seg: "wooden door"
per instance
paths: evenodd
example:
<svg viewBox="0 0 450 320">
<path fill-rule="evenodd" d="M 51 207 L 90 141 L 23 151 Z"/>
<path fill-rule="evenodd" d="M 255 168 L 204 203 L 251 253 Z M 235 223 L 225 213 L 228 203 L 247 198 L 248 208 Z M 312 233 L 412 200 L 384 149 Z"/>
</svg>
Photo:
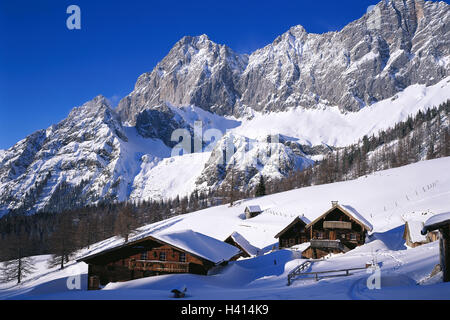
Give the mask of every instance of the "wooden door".
<svg viewBox="0 0 450 320">
<path fill-rule="evenodd" d="M 334 231 L 329 231 L 329 240 L 336 240 L 336 231 L 332 230 Z"/>
</svg>

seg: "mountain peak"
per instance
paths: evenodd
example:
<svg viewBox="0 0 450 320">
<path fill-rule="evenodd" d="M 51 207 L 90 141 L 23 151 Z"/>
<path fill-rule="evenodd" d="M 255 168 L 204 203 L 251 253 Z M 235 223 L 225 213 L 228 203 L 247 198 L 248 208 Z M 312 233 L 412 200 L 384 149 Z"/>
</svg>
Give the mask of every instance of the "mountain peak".
<svg viewBox="0 0 450 320">
<path fill-rule="evenodd" d="M 185 36 L 178 41 L 175 45 L 174 47 L 187 45 L 198 46 L 196 45 L 207 44 L 211 43 L 215 44 L 214 42 L 210 40 L 210 38 L 205 34 L 201 34 L 203 35 L 193 36 Z"/>
<path fill-rule="evenodd" d="M 435 84 L 449 74 L 449 59 L 450 53 L 449 30 L 446 26 L 449 16 L 449 7 L 446 3 L 420 0 L 383 0 L 373 7 L 361 18 L 350 23 L 340 31 L 322 34 L 309 34 L 302 25 L 294 26 L 265 47 L 257 50 L 248 56 L 238 54 L 224 45 L 216 44 L 205 35 L 183 37 L 170 51 L 168 55 L 150 72 L 138 78 L 134 91 L 120 102 L 117 111 L 126 122 L 133 124 L 137 115 L 143 110 L 167 102 L 177 106 L 193 105 L 218 114 L 240 116 L 247 109 L 264 112 L 281 111 L 291 108 L 319 108 L 325 106 L 338 106 L 341 110 L 358 111 L 363 107 L 393 96 L 400 91 L 413 84 Z"/>
<path fill-rule="evenodd" d="M 101 94 L 98 95 L 91 101 L 96 104 L 100 104 L 104 105 L 105 104 L 109 106 L 109 102 L 107 98 Z"/>
<path fill-rule="evenodd" d="M 292 27 L 289 29 L 289 32 L 295 35 L 301 35 L 307 33 L 308 33 L 305 28 L 301 25 L 297 25 Z"/>
</svg>

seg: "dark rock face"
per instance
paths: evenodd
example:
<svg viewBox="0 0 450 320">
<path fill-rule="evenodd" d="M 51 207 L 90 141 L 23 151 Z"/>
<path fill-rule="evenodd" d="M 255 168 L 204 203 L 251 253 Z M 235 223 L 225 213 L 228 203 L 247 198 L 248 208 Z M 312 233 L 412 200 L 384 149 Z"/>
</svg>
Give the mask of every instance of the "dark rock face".
<svg viewBox="0 0 450 320">
<path fill-rule="evenodd" d="M 225 46 L 215 44 L 205 36 L 182 38 L 152 72 L 142 75 L 138 80 L 134 91 L 120 102 L 118 112 L 125 121 L 134 124 L 137 116 L 142 110 L 167 102 L 177 105 L 195 105 L 218 114 L 242 116 L 247 108 L 264 112 L 285 110 L 291 107 L 313 108 L 320 106 L 338 106 L 343 110 L 356 111 L 365 106 L 390 97 L 412 84 L 433 85 L 449 75 L 449 54 L 450 46 L 449 5 L 445 3 L 419 0 L 394 0 L 381 2 L 360 19 L 351 23 L 340 31 L 321 34 L 310 34 L 301 26 L 294 27 L 279 37 L 271 44 L 247 56 L 238 54 Z"/>
<path fill-rule="evenodd" d="M 138 114 L 136 118 L 136 128 L 139 134 L 144 137 L 147 138 L 161 139 L 167 146 L 173 147 L 176 143 L 171 138 L 173 131 L 180 128 L 186 128 L 189 126 L 181 119 L 176 119 L 176 114 L 165 105 L 163 105 L 152 109 L 147 109 Z"/>
</svg>

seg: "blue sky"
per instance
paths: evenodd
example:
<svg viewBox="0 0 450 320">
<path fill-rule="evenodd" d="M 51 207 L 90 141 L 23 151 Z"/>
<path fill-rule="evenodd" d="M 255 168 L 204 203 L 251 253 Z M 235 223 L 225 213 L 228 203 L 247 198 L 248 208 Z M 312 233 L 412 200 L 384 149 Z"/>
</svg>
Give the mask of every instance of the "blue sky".
<svg viewBox="0 0 450 320">
<path fill-rule="evenodd" d="M 24 1 L 18 0 L 0 0 L 0 149 L 5 149 L 37 130 L 45 128 L 64 119 L 73 107 L 78 106 L 100 94 L 116 101 L 132 91 L 136 80 L 139 75 L 152 69 L 168 52 L 175 42 L 184 36 L 206 34 L 217 43 L 226 44 L 237 52 L 249 53 L 268 44 L 292 26 L 302 24 L 308 32 L 321 33 L 340 29 L 348 23 L 362 16 L 370 5 L 376 4 L 378 0 L 303 1 L 286 0 L 266 1 L 262 0 L 192 1 L 149 1 L 55 0 Z M 81 30 L 68 30 L 66 26 L 67 8 L 71 3 L 81 7 Z"/>
</svg>

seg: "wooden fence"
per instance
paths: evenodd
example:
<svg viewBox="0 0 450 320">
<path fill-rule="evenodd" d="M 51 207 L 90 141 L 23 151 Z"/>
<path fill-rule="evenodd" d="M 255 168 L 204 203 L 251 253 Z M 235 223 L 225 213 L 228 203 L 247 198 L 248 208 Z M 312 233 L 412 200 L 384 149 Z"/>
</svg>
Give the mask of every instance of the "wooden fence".
<svg viewBox="0 0 450 320">
<path fill-rule="evenodd" d="M 345 276 L 349 276 L 353 274 L 350 271 L 364 270 L 368 268 L 365 267 L 359 268 L 352 268 L 336 270 L 323 271 L 311 272 L 301 272 L 307 269 L 311 264 L 310 260 L 293 269 L 288 275 L 288 286 L 292 284 L 292 282 L 300 277 L 303 279 L 314 279 L 317 281 L 324 278 L 340 277 Z"/>
</svg>

